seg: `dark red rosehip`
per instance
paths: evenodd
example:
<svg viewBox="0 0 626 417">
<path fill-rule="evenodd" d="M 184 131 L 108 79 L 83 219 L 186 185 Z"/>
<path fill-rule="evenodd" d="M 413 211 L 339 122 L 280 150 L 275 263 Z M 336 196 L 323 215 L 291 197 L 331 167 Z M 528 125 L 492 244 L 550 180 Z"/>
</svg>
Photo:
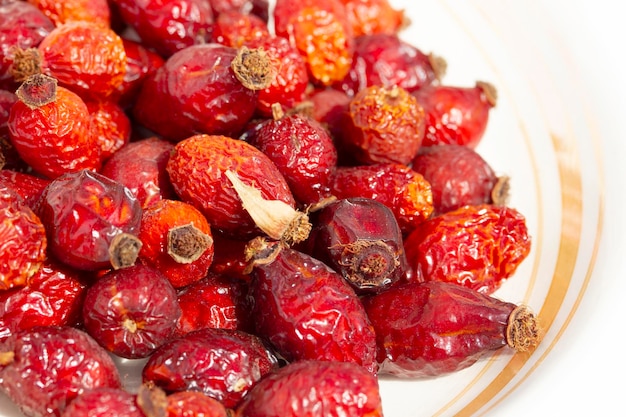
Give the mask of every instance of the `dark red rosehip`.
<svg viewBox="0 0 626 417">
<path fill-rule="evenodd" d="M 145 417 L 145 415 L 140 409 L 137 404 L 135 396 L 122 388 L 116 388 L 103 387 L 90 390 L 80 395 L 71 402 L 65 409 L 60 417 L 77 417 L 81 416 L 98 417 Z"/>
</svg>

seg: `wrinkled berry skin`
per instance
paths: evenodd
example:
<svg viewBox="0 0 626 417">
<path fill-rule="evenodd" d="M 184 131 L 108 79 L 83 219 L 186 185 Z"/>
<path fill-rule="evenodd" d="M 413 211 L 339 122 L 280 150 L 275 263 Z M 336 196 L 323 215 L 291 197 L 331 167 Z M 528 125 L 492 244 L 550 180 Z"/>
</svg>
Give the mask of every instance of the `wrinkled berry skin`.
<svg viewBox="0 0 626 417">
<path fill-rule="evenodd" d="M 235 417 L 271 417 L 275 416 L 288 417 L 383 417 L 382 404 L 377 379 L 360 366 L 352 363 L 328 361 L 301 360 L 287 365 L 268 375 L 255 386 L 236 410 Z"/>
<path fill-rule="evenodd" d="M 233 330 L 208 328 L 189 333 L 162 346 L 150 358 L 144 367 L 142 373 L 144 382 L 152 382 L 167 392 L 191 390 L 199 391 L 221 402 L 226 407 L 231 408 L 237 405 L 249 390 L 266 374 L 277 367 L 278 362 L 273 353 L 267 350 L 259 338 L 250 334 Z"/>
<path fill-rule="evenodd" d="M 494 187 L 499 183 L 499 179 L 489 164 L 476 151 L 469 147 L 461 145 L 449 144 L 451 145 L 437 145 L 422 147 L 411 163 L 411 167 L 425 178 L 431 185 L 433 199 L 434 213 L 439 214 L 451 211 L 465 205 L 491 204 L 505 195 L 498 195 Z M 502 194 L 506 194 L 506 190 L 502 189 Z"/>
<path fill-rule="evenodd" d="M 145 80 L 132 112 L 139 123 L 158 134 L 175 142 L 198 133 L 227 135 L 231 136 L 238 134 L 253 115 L 256 108 L 259 93 L 243 86 L 230 66 L 237 54 L 237 49 L 216 43 L 207 43 L 186 48 L 171 56 L 152 76 Z"/>
<path fill-rule="evenodd" d="M 390 289 L 389 291 L 365 298 L 363 302 L 366 310 L 376 330 L 380 368 L 380 374 L 390 374 L 405 378 L 420 378 L 444 375 L 468 367 L 487 354 L 507 346 L 506 329 L 509 317 L 516 306 L 470 289 L 449 283 L 439 282 L 427 282 L 425 283 L 410 283 Z"/>
<path fill-rule="evenodd" d="M 101 387 L 85 392 L 71 402 L 61 415 L 61 417 L 76 417 L 80 416 L 99 417 L 145 417 L 145 415 L 138 406 L 134 395 L 121 388 L 115 388 Z"/>
<path fill-rule="evenodd" d="M 416 275 L 427 281 L 441 281 L 455 283 L 488 294 L 499 288 L 503 281 L 511 276 L 530 252 L 531 240 L 524 216 L 513 208 L 503 206 L 485 205 L 464 206 L 456 210 L 434 217 L 418 226 L 404 241 L 407 258 Z"/>
<path fill-rule="evenodd" d="M 88 289 L 82 309 L 82 315 L 85 329 L 98 343 L 109 351 L 121 357 L 132 359 L 145 358 L 170 338 L 181 312 L 177 299 L 176 291 L 165 277 L 153 267 L 141 264 L 117 270 L 109 271 Z"/>
<path fill-rule="evenodd" d="M 0 341 L 17 332 L 39 326 L 73 326 L 79 321 L 80 313 L 87 287 L 87 283 L 84 277 L 79 272 L 48 258 L 30 279 L 28 285 L 18 289 L 0 292 Z"/>
<path fill-rule="evenodd" d="M 10 188 L 20 196 L 25 204 L 32 209 L 35 205 L 44 189 L 50 182 L 50 180 L 26 173 L 5 168 L 0 170 L 0 188 L 6 187 Z"/>
<path fill-rule="evenodd" d="M 355 39 L 354 54 L 350 70 L 344 79 L 334 84 L 333 87 L 341 90 L 352 96 L 364 88 L 376 85 L 389 88 L 396 85 L 410 92 L 414 91 L 438 81 L 443 70 L 435 65 L 432 57 L 424 53 L 419 49 L 399 38 L 397 34 L 373 34 L 359 36 Z"/>
<path fill-rule="evenodd" d="M 120 375 L 112 359 L 87 333 L 72 327 L 47 326 L 34 328 L 11 336 L 0 344 L 0 387 L 26 415 L 37 416 L 60 415 L 69 403 L 76 397 L 89 390 L 101 387 L 119 388 L 121 384 Z"/>
<path fill-rule="evenodd" d="M 229 413 L 222 403 L 217 400 L 198 391 L 182 391 L 171 394 L 167 396 L 167 413 L 166 417 L 230 417 Z"/>
<path fill-rule="evenodd" d="M 401 231 L 391 209 L 376 200 L 364 198 L 351 198 L 336 201 L 322 208 L 316 216 L 316 224 L 309 239 L 313 246 L 313 255 L 326 263 L 342 275 L 355 289 L 356 293 L 362 293 L 382 291 L 403 278 L 408 279 L 406 275 L 410 271 L 404 251 Z"/>
<path fill-rule="evenodd" d="M 224 173 L 228 170 L 233 171 L 242 181 L 259 189 L 263 198 L 270 200 L 280 200 L 295 208 L 295 199 L 284 177 L 273 162 L 258 149 L 244 141 L 223 136 L 207 135 L 195 135 L 182 141 L 177 144 L 167 164 L 167 170 L 172 184 L 180 199 L 191 204 L 200 209 L 214 228 L 234 237 L 247 237 L 261 232 L 243 206 L 239 197 Z"/>
<path fill-rule="evenodd" d="M 111 268 L 112 262 L 110 249 L 116 237 L 124 233 L 132 235 L 138 234 L 142 212 L 137 200 L 126 187 L 98 173 L 84 170 L 66 174 L 51 182 L 44 190 L 36 206 L 36 210 L 45 226 L 51 253 L 60 261 L 72 267 L 83 270 L 94 270 Z"/>
<path fill-rule="evenodd" d="M 320 261 L 299 251 L 285 248 L 281 250 L 273 261 L 255 266 L 250 287 L 253 320 L 256 327 L 256 333 L 270 341 L 278 353 L 289 361 L 307 359 L 342 361 L 357 363 L 372 373 L 376 373 L 375 358 L 375 343 L 373 330 L 355 292 L 342 276 Z"/>
</svg>

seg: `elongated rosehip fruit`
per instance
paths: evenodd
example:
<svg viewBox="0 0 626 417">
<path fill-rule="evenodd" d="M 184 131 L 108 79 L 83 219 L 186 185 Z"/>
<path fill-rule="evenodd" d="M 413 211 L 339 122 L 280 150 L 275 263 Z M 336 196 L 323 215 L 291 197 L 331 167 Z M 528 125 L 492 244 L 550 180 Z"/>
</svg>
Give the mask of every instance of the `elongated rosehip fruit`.
<svg viewBox="0 0 626 417">
<path fill-rule="evenodd" d="M 382 403 L 377 379 L 361 367 L 353 363 L 330 361 L 303 360 L 291 363 L 271 373 L 255 385 L 236 410 L 235 417 L 271 417 L 275 416 L 288 417 L 319 416 L 332 417 L 383 417 Z"/>
<path fill-rule="evenodd" d="M 251 334 L 234 330 L 206 328 L 189 333 L 162 346 L 153 354 L 145 365 L 142 372 L 144 382 L 151 382 L 169 393 L 190 390 L 200 391 L 221 402 L 228 408 L 236 406 L 250 389 L 265 375 L 279 365 L 273 353 L 266 348 L 261 339 Z"/>
<path fill-rule="evenodd" d="M 494 351 L 506 348 L 521 352 L 533 349 L 539 342 L 541 335 L 537 319 L 528 307 L 507 302 L 455 284 L 440 282 L 410 283 L 392 288 L 385 292 L 367 297 L 362 301 L 376 332 L 378 351 L 377 359 L 380 365 L 379 372 L 406 378 L 419 378 L 443 375 L 466 368 Z"/>
<path fill-rule="evenodd" d="M 413 93 L 426 112 L 427 117 L 425 134 L 423 144 L 427 146 L 434 145 L 457 144 L 475 148 L 482 138 L 487 127 L 490 110 L 496 105 L 497 93 L 493 85 L 483 82 L 478 82 L 475 87 L 463 87 L 436 85 L 431 85 Z"/>
<path fill-rule="evenodd" d="M 442 281 L 451 282 L 489 294 L 499 288 L 503 281 L 511 276 L 530 252 L 531 242 L 525 217 L 514 208 L 490 205 L 464 206 L 456 210 L 434 217 L 418 226 L 404 241 L 407 258 L 416 275 L 427 281 Z"/>
<path fill-rule="evenodd" d="M 405 277 L 410 270 L 404 251 L 401 231 L 391 209 L 376 200 L 365 198 L 351 198 L 336 201 L 322 208 L 317 215 L 316 224 L 309 239 L 313 246 L 312 254 L 336 270 L 360 293 L 381 291 Z"/>
<path fill-rule="evenodd" d="M 50 250 L 57 259 L 72 267 L 83 270 L 92 270 L 127 267 L 135 263 L 141 243 L 136 236 L 139 230 L 142 213 L 139 203 L 126 187 L 98 173 L 84 170 L 66 174 L 51 182 L 44 190 L 36 206 L 36 210 L 45 226 Z"/>
<path fill-rule="evenodd" d="M 253 299 L 252 315 L 256 329 L 256 333 L 270 341 L 278 353 L 289 361 L 307 359 L 344 361 L 357 363 L 372 373 L 376 373 L 374 333 L 357 295 L 343 277 L 322 262 L 304 253 L 275 244 L 256 240 L 250 249 L 260 255 L 254 261 L 253 278 L 250 284 L 250 293 Z"/>
<path fill-rule="evenodd" d="M 73 327 L 46 326 L 34 328 L 11 336 L 0 344 L 0 387 L 27 416 L 45 416 L 60 415 L 72 400 L 83 393 L 95 388 L 104 387 L 119 388 L 121 384 L 120 375 L 113 361 L 106 351 L 101 347 L 86 333 Z"/>
<path fill-rule="evenodd" d="M 99 278 L 87 291 L 82 310 L 82 315 L 85 329 L 99 344 L 109 351 L 121 357 L 134 359 L 147 357 L 168 340 L 172 334 L 181 313 L 175 290 L 166 277 L 153 267 L 141 264 L 137 264 L 127 268 L 109 271 Z"/>
</svg>

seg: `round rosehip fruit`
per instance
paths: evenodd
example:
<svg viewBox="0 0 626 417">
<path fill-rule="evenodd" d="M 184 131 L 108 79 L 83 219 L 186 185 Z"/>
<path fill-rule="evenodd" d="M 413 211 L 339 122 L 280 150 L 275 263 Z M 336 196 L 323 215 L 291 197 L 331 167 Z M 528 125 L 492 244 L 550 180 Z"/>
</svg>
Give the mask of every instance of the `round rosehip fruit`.
<svg viewBox="0 0 626 417">
<path fill-rule="evenodd" d="M 109 158 L 128 142 L 130 141 L 131 131 L 131 121 L 124 111 L 117 103 L 110 100 L 102 100 L 98 101 L 87 101 L 86 103 L 90 116 L 91 122 L 90 126 L 93 139 L 101 148 L 101 157 L 103 161 Z"/>
<path fill-rule="evenodd" d="M 218 43 L 232 47 L 238 48 L 244 45 L 249 45 L 254 41 L 271 37 L 266 23 L 260 18 L 252 14 L 235 10 L 231 10 L 226 12 L 218 14 L 215 21 L 213 39 Z"/>
<path fill-rule="evenodd" d="M 99 344 L 109 351 L 119 356 L 130 359 L 145 358 L 170 338 L 181 313 L 175 290 L 166 278 L 155 268 L 140 263 L 127 268 L 109 271 L 88 289 L 82 311 L 83 322 L 86 330 Z"/>
<path fill-rule="evenodd" d="M 57 0 L 27 0 L 33 4 L 47 16 L 54 21 L 57 26 L 70 21 L 91 21 L 104 26 L 109 26 L 111 14 L 107 0 L 64 0 L 61 6 Z"/>
<path fill-rule="evenodd" d="M 206 276 L 213 258 L 213 240 L 210 226 L 205 216 L 192 205 L 181 201 L 163 199 L 144 209 L 138 237 L 142 243 L 139 259 L 157 268 L 170 282 L 176 288 L 181 288 L 199 280 Z"/>
<path fill-rule="evenodd" d="M 109 158 L 104 164 L 100 173 L 126 186 L 139 201 L 143 208 L 147 207 L 153 203 L 162 199 L 174 199 L 176 195 L 166 171 L 166 167 L 170 154 L 174 147 L 173 143 L 157 137 L 151 137 L 129 142 Z"/>
<path fill-rule="evenodd" d="M 207 328 L 189 333 L 162 346 L 149 358 L 143 369 L 143 382 L 151 382 L 167 392 L 174 392 L 192 390 L 201 392 L 219 401 L 226 407 L 231 408 L 237 405 L 250 389 L 266 374 L 278 367 L 277 359 L 265 346 L 261 339 L 251 334 L 235 330 Z"/>
<path fill-rule="evenodd" d="M 57 81 L 53 78 L 42 75 L 34 75 L 26 80 L 16 92 L 19 100 L 11 109 L 8 124 L 11 142 L 22 159 L 37 173 L 52 179 L 65 173 L 85 169 L 98 170 L 101 166 L 101 150 L 90 130 L 91 119 L 87 106 L 81 98 L 71 91 L 57 85 Z"/>
<path fill-rule="evenodd" d="M 92 270 L 127 267 L 135 263 L 141 243 L 135 235 L 139 232 L 142 210 L 137 200 L 126 187 L 98 173 L 84 170 L 63 175 L 51 182 L 44 190 L 36 206 L 36 210 L 45 226 L 51 253 L 60 261 L 72 267 L 83 270 Z"/>
<path fill-rule="evenodd" d="M 109 354 L 86 333 L 74 327 L 47 326 L 30 329 L 11 336 L 0 344 L 0 387 L 26 415 L 39 416 L 60 415 L 71 401 L 85 392 L 101 387 L 119 388 L 122 384 L 119 373 Z"/>
<path fill-rule="evenodd" d="M 256 384 L 235 411 L 235 417 L 295 417 L 321 415 L 328 417 L 383 417 L 382 402 L 377 378 L 357 364 L 346 362 L 304 360 L 291 363 L 273 372 Z"/>
<path fill-rule="evenodd" d="M 67 406 L 60 417 L 77 417 L 81 416 L 98 417 L 145 417 L 145 415 L 138 406 L 135 396 L 121 388 L 116 388 L 103 387 L 90 390 L 80 395 Z"/>
<path fill-rule="evenodd" d="M 13 189 L 0 183 L 0 242 L 0 291 L 23 286 L 27 284 L 33 275 L 37 273 L 46 258 L 47 239 L 44 225 L 38 216 L 24 203 L 19 195 Z"/>
</svg>

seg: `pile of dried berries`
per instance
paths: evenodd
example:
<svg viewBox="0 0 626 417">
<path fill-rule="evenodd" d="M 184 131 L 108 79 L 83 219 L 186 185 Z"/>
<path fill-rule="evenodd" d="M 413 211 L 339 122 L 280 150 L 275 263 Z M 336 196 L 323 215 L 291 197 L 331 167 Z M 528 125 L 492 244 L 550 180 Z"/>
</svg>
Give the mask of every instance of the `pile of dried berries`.
<svg viewBox="0 0 626 417">
<path fill-rule="evenodd" d="M 403 41 L 399 35 L 407 20 L 385 0 L 277 0 L 271 12 L 265 0 L 70 0 L 62 3 L 46 0 L 1 0 L 0 9 L 0 387 L 27 416 L 379 416 L 384 415 L 377 377 L 418 378 L 444 375 L 469 366 L 496 350 L 528 351 L 541 339 L 537 320 L 528 307 L 499 300 L 493 294 L 529 254 L 531 242 L 523 215 L 507 204 L 508 178 L 498 175 L 475 150 L 486 129 L 490 111 L 496 104 L 496 89 L 486 82 L 463 88 L 444 84 L 445 61 Z M 126 387 L 112 357 L 144 360 L 140 387 Z"/>
</svg>

